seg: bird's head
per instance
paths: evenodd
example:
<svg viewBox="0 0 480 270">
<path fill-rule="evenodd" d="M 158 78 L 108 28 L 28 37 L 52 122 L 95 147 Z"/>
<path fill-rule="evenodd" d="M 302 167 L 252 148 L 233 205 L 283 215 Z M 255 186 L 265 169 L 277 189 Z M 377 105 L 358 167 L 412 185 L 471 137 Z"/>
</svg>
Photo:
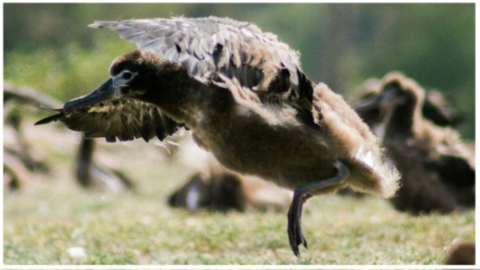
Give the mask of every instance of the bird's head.
<svg viewBox="0 0 480 270">
<path fill-rule="evenodd" d="M 166 62 L 161 59 L 153 53 L 137 50 L 135 50 L 119 57 L 114 60 L 110 68 L 110 78 L 98 88 L 89 94 L 69 101 L 65 104 L 63 109 L 66 115 L 68 115 L 79 110 L 87 110 L 91 107 L 104 103 L 108 103 L 123 98 L 127 98 L 140 99 L 147 94 L 147 92 L 154 88 L 156 81 L 156 76 L 164 70 Z"/>
<path fill-rule="evenodd" d="M 369 111 L 376 109 L 383 113 L 397 108 L 401 108 L 405 111 L 411 111 L 415 110 L 417 106 L 423 102 L 424 94 L 423 90 L 413 81 L 406 78 L 402 75 L 396 74 L 391 74 L 393 75 L 387 76 L 379 93 L 372 96 L 366 99 L 355 107 L 355 110 L 361 115 Z"/>
</svg>

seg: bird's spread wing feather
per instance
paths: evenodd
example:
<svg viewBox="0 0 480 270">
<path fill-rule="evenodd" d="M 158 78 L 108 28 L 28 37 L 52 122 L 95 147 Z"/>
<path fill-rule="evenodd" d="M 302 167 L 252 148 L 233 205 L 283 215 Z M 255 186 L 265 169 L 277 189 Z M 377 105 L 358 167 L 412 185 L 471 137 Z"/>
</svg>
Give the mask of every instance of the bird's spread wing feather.
<svg viewBox="0 0 480 270">
<path fill-rule="evenodd" d="M 298 71 L 300 66 L 298 53 L 290 49 L 286 44 L 279 41 L 275 35 L 268 33 L 264 33 L 255 25 L 223 18 L 210 17 L 206 18 L 188 18 L 178 17 L 170 19 L 151 19 L 112 21 L 97 21 L 89 26 L 93 28 L 99 28 L 106 27 L 116 32 L 123 38 L 136 44 L 139 49 L 156 53 L 165 60 L 180 64 L 189 74 L 200 80 L 209 80 L 218 72 L 238 80 L 244 86 L 257 90 L 267 90 L 270 83 L 281 70 L 288 70 L 290 83 L 294 85 L 299 85 Z"/>
<path fill-rule="evenodd" d="M 59 113 L 41 120 L 35 124 L 45 124 L 54 121 L 59 120 L 64 123 L 70 129 L 83 132 L 87 138 L 94 138 L 105 137 L 108 142 L 115 142 L 116 140 L 127 141 L 142 138 L 148 142 L 151 138 L 158 137 L 161 141 L 167 136 L 176 132 L 182 125 L 165 116 L 160 109 L 153 105 L 143 102 L 131 99 L 124 98 L 110 102 L 101 103 L 89 108 L 66 115 L 62 109 L 58 109 Z"/>
</svg>

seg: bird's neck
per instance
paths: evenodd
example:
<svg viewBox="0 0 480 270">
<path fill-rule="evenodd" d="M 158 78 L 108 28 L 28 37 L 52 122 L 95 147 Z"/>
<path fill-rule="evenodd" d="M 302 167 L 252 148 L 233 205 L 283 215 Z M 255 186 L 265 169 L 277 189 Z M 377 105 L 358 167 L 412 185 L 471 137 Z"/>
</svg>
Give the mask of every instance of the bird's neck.
<svg viewBox="0 0 480 270">
<path fill-rule="evenodd" d="M 413 133 L 415 133 L 416 126 L 421 118 L 420 111 L 418 100 L 410 96 L 402 105 L 397 105 L 392 109 L 386 129 L 385 134 L 385 138 L 391 138 L 400 136 L 405 137 L 412 136 Z"/>
<path fill-rule="evenodd" d="M 220 91 L 216 88 L 199 81 L 190 76 L 185 72 L 177 70 L 163 70 L 161 76 L 157 76 L 149 91 L 143 96 L 140 99 L 146 102 L 152 103 L 160 108 L 164 113 L 175 121 L 180 123 L 184 123 L 191 128 L 195 128 L 196 125 L 205 114 L 210 114 L 214 111 L 222 110 L 222 106 L 226 105 L 225 98 L 220 96 L 228 91 Z"/>
</svg>

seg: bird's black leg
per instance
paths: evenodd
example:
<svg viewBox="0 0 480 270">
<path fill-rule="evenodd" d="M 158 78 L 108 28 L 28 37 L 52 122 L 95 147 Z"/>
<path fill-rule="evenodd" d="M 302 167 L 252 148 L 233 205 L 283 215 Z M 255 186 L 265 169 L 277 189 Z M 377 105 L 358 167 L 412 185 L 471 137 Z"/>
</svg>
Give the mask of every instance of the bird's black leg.
<svg viewBox="0 0 480 270">
<path fill-rule="evenodd" d="M 307 248 L 307 242 L 303 234 L 301 226 L 301 219 L 303 204 L 309 198 L 317 191 L 326 187 L 338 184 L 346 180 L 350 174 L 350 170 L 340 161 L 336 161 L 334 164 L 338 171 L 337 175 L 333 176 L 333 177 L 316 182 L 296 187 L 294 191 L 293 199 L 288 212 L 288 233 L 290 245 L 294 254 L 298 257 L 300 254 L 298 246 L 301 244 Z"/>
<path fill-rule="evenodd" d="M 288 233 L 290 245 L 294 253 L 297 258 L 300 254 L 298 246 L 302 243 L 307 249 L 307 242 L 303 234 L 301 226 L 301 217 L 303 209 L 303 204 L 308 198 L 308 196 L 298 196 L 297 189 L 295 189 L 294 193 L 294 197 L 290 206 L 288 213 Z"/>
</svg>

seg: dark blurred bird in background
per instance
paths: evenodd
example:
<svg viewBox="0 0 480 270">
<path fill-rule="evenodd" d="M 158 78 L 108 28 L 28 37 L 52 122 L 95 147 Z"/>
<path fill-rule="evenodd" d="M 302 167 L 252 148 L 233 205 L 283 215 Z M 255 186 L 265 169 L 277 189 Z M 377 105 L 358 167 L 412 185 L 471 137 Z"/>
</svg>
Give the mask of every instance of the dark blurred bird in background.
<svg viewBox="0 0 480 270">
<path fill-rule="evenodd" d="M 391 159 L 402 175 L 400 188 L 396 196 L 392 197 L 390 201 L 396 209 L 414 214 L 437 212 L 449 213 L 455 210 L 473 208 L 475 204 L 475 152 L 461 139 L 460 135 L 451 125 L 456 122 L 454 113 L 440 96 L 438 92 L 431 93 L 426 101 L 426 91 L 414 81 L 397 72 L 388 73 L 381 81 L 371 82 L 364 89 L 371 89 L 368 98 L 356 106 L 356 110 L 366 121 L 382 138 L 382 145 L 386 150 L 387 157 Z"/>
</svg>

